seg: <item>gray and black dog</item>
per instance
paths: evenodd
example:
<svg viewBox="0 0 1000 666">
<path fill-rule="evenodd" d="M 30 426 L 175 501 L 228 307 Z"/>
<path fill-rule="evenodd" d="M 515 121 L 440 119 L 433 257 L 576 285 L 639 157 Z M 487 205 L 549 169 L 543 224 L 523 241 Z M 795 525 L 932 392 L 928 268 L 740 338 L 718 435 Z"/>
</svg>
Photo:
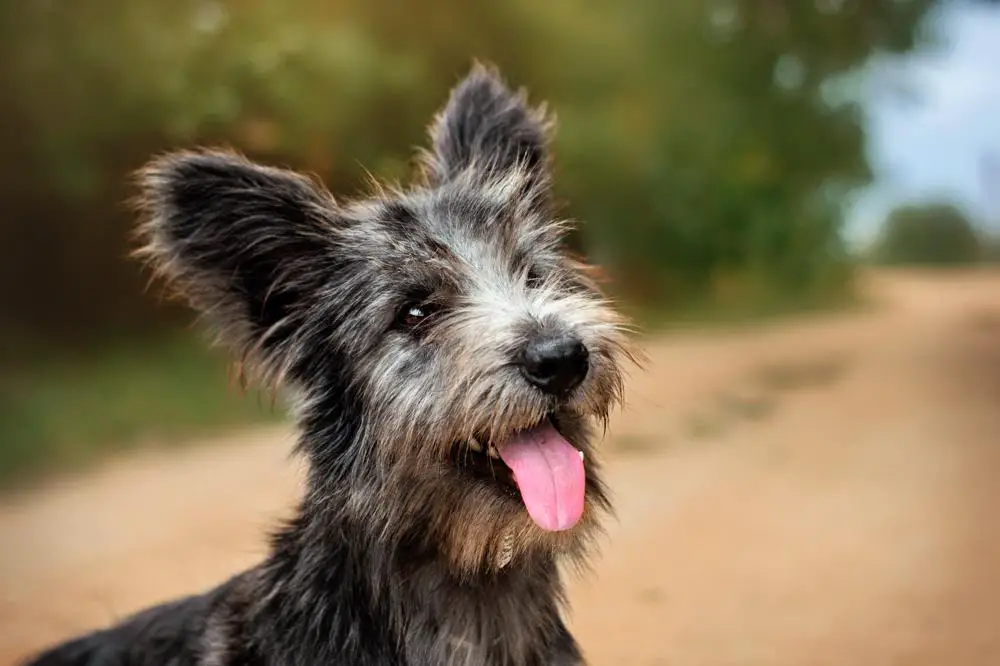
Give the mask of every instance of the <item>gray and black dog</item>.
<svg viewBox="0 0 1000 666">
<path fill-rule="evenodd" d="M 563 665 L 583 663 L 579 648 L 564 624 L 560 561 L 583 564 L 608 504 L 591 438 L 622 398 L 624 364 L 633 359 L 626 322 L 603 297 L 591 269 L 563 248 L 569 223 L 556 218 L 550 183 L 549 143 L 553 122 L 504 84 L 494 68 L 477 64 L 453 92 L 430 128 L 431 149 L 421 155 L 419 176 L 407 190 L 379 186 L 368 199 L 338 203 L 322 186 L 296 173 L 258 165 L 228 151 L 179 152 L 156 158 L 140 172 L 141 256 L 200 313 L 258 383 L 287 390 L 300 434 L 298 448 L 308 461 L 307 487 L 295 517 L 275 533 L 267 560 L 206 593 L 147 609 L 116 625 L 56 647 L 29 662 L 37 666 L 312 666 Z"/>
</svg>

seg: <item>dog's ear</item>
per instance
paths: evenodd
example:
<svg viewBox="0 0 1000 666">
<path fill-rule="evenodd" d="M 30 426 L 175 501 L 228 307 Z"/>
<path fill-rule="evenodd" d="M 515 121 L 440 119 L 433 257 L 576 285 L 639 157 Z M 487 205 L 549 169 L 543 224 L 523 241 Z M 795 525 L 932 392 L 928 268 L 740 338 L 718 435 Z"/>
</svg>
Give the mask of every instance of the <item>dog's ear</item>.
<svg viewBox="0 0 1000 666">
<path fill-rule="evenodd" d="M 433 152 L 427 163 L 432 181 L 439 183 L 446 182 L 462 174 L 476 178 L 483 183 L 495 183 L 511 178 L 524 179 L 526 186 L 541 187 L 547 186 L 549 166 L 549 142 L 553 123 L 547 116 L 544 107 L 533 108 L 529 106 L 524 92 L 514 93 L 504 83 L 495 69 L 476 63 L 469 74 L 453 89 L 445 106 L 435 119 L 430 129 Z"/>
<path fill-rule="evenodd" d="M 265 373 L 283 373 L 291 361 L 309 308 L 316 301 L 335 264 L 334 243 L 337 211 L 331 194 L 304 177 L 289 171 L 260 166 L 227 151 L 178 152 L 155 159 L 138 173 L 140 192 L 137 204 L 143 216 L 138 235 L 142 246 L 137 252 L 197 310 L 206 316 L 225 342 L 246 360 L 255 361 Z"/>
</svg>

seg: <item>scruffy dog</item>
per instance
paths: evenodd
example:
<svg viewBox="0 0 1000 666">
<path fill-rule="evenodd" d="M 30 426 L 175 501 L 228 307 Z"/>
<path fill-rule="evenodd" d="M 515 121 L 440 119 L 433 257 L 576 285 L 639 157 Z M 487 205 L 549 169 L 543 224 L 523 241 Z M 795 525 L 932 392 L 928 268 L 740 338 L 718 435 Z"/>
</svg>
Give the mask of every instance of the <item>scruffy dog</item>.
<svg viewBox="0 0 1000 666">
<path fill-rule="evenodd" d="M 295 517 L 276 532 L 266 561 L 206 593 L 146 610 L 116 626 L 75 640 L 35 658 L 34 665 L 209 666 L 565 665 L 582 663 L 581 653 L 560 616 L 565 595 L 556 562 L 581 563 L 608 505 L 592 446 L 592 431 L 621 399 L 624 363 L 631 358 L 623 320 L 601 296 L 585 265 L 569 258 L 561 245 L 568 225 L 554 217 L 548 150 L 551 125 L 544 112 L 504 86 L 495 70 L 476 64 L 430 127 L 432 149 L 421 156 L 421 178 L 406 191 L 379 187 L 371 199 L 339 204 L 322 186 L 292 172 L 259 166 L 227 151 L 180 152 L 155 159 L 141 171 L 142 254 L 208 321 L 259 382 L 287 388 L 301 434 L 298 447 L 309 461 L 307 488 Z"/>
</svg>

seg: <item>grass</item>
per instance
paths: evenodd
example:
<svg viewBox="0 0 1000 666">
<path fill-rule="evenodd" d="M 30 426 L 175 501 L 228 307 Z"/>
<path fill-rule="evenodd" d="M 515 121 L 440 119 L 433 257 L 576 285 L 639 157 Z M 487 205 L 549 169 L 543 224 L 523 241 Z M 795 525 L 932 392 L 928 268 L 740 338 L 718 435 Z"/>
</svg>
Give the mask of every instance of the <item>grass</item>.
<svg viewBox="0 0 1000 666">
<path fill-rule="evenodd" d="M 734 302 L 722 302 L 708 297 L 692 301 L 676 307 L 662 309 L 648 308 L 626 308 L 625 312 L 638 323 L 644 331 L 667 331 L 695 326 L 699 327 L 752 325 L 770 321 L 777 321 L 786 317 L 856 310 L 873 306 L 856 292 L 846 290 L 822 294 L 812 294 L 799 297 L 771 297 L 749 298 Z"/>
<path fill-rule="evenodd" d="M 282 410 L 272 406 L 270 397 L 255 391 L 242 392 L 230 383 L 224 357 L 193 336 L 169 339 L 153 345 L 118 348 L 84 358 L 48 358 L 22 364 L 20 368 L 0 378 L 0 489 L 32 482 L 43 473 L 79 467 L 106 454 L 150 444 L 156 445 L 175 444 L 192 436 L 237 425 L 279 419 Z"/>
</svg>

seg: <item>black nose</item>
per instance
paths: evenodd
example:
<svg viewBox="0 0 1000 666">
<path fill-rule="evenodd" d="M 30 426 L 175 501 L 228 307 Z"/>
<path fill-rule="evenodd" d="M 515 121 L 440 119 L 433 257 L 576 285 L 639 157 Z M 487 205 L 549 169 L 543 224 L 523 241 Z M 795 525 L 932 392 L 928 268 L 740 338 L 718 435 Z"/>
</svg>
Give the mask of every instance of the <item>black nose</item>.
<svg viewBox="0 0 1000 666">
<path fill-rule="evenodd" d="M 522 351 L 521 364 L 521 372 L 528 381 L 541 390 L 555 396 L 564 396 L 578 386 L 586 377 L 589 367 L 589 352 L 581 341 L 572 336 L 539 336 L 527 344 Z"/>
</svg>

